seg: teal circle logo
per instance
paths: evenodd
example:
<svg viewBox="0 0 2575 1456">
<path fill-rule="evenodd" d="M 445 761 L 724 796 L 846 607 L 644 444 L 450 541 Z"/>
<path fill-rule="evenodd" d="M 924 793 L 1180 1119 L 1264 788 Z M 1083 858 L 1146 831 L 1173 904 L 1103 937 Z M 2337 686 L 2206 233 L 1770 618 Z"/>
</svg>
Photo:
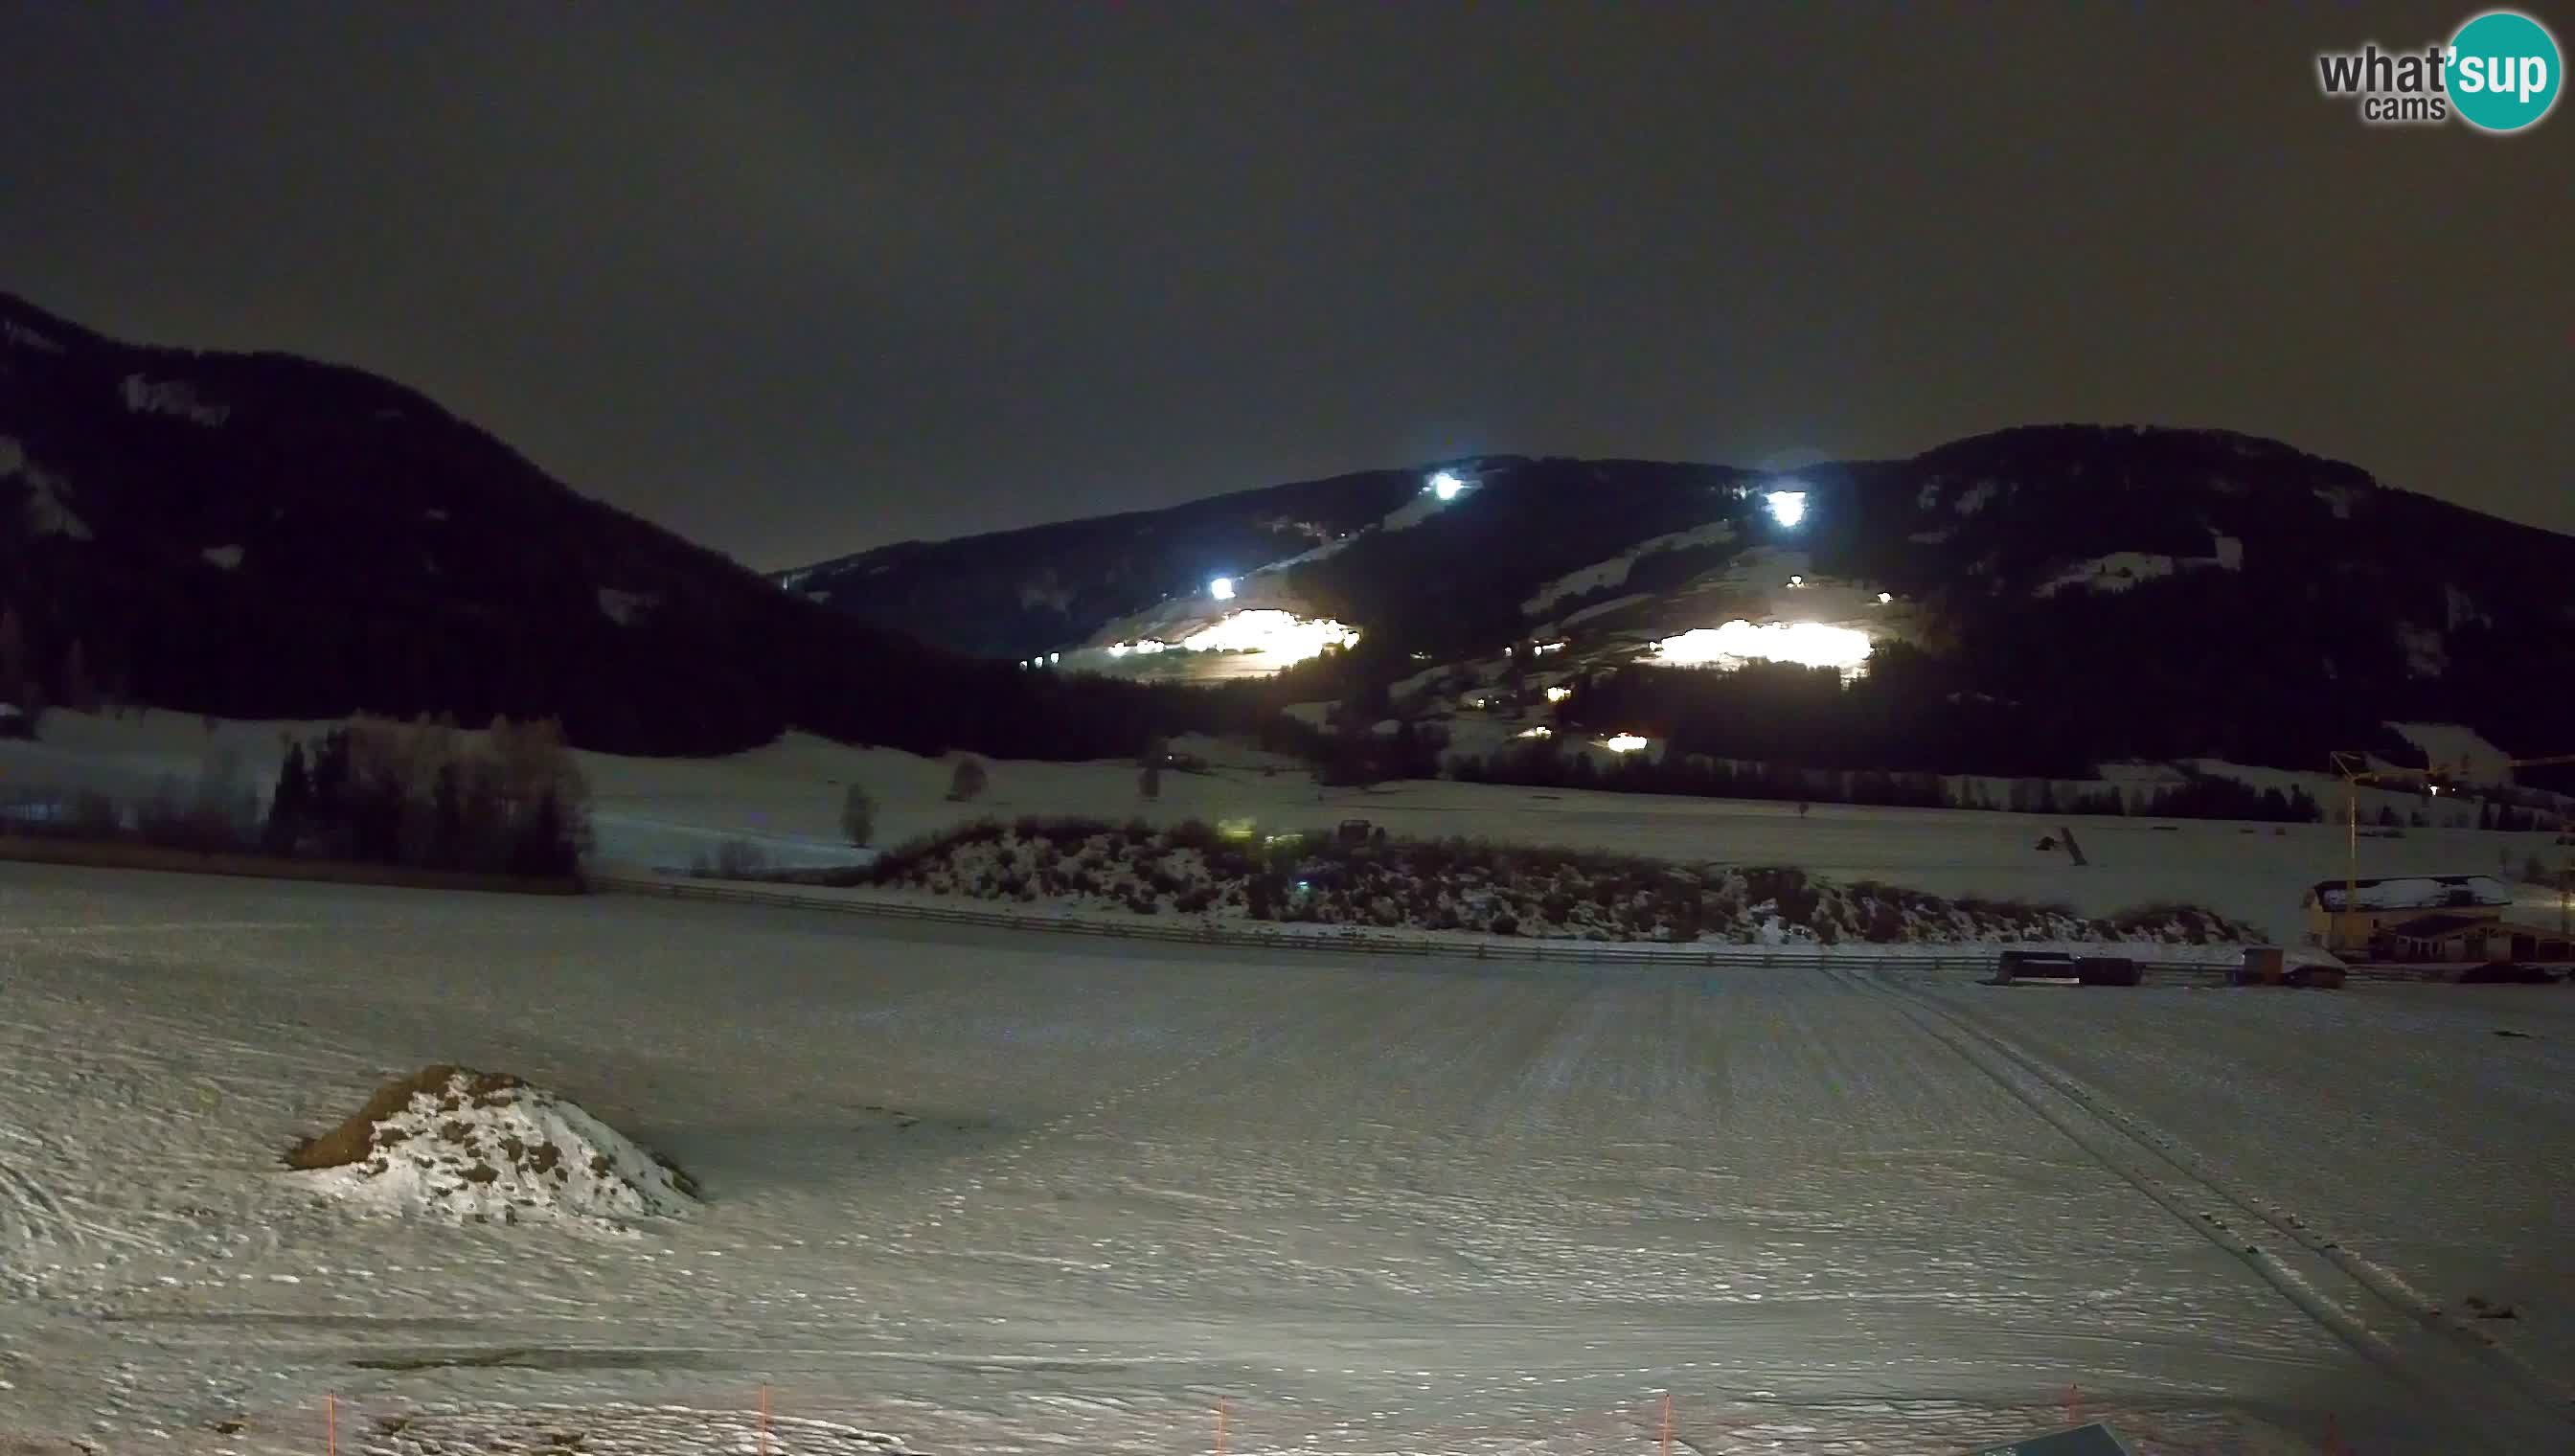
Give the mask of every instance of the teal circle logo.
<svg viewBox="0 0 2575 1456">
<path fill-rule="evenodd" d="M 2474 17 L 2459 29 L 2452 41 L 2444 71 L 2450 102 L 2464 122 L 2481 130 L 2500 133 L 2526 129 L 2548 114 L 2563 87 L 2562 53 L 2550 32 L 2533 18 L 2514 11 L 2492 11 Z"/>
</svg>

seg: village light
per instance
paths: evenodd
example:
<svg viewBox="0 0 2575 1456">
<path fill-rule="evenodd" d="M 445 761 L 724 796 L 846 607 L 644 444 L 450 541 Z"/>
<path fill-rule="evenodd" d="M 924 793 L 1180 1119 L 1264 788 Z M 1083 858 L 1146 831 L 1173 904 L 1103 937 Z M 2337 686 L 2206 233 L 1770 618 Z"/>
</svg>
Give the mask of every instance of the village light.
<svg viewBox="0 0 2575 1456">
<path fill-rule="evenodd" d="M 1878 596 L 1878 601 L 1880 605 L 1886 605 L 1891 603 L 1892 598 L 1890 593 L 1882 592 Z"/>
<path fill-rule="evenodd" d="M 1452 501 L 1465 488 L 1465 483 L 1455 474 L 1443 470 L 1431 476 L 1426 487 L 1441 502 Z"/>
<path fill-rule="evenodd" d="M 1232 600 L 1236 594 L 1235 581 L 1229 577 L 1216 577 L 1209 582 L 1209 592 L 1212 598 L 1219 601 Z"/>
<path fill-rule="evenodd" d="M 1773 491 L 1766 496 L 1768 507 L 1775 521 L 1784 528 L 1794 529 L 1802 520 L 1806 510 L 1806 493 L 1799 491 Z"/>
</svg>

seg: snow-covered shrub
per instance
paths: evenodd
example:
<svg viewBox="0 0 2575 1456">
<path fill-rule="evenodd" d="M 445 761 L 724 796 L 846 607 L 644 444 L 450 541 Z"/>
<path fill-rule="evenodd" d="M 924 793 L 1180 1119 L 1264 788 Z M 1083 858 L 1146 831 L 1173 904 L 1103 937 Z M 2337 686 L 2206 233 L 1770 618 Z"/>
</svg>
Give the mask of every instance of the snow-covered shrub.
<svg viewBox="0 0 2575 1456">
<path fill-rule="evenodd" d="M 1799 944 L 2150 939 L 2192 941 L 2243 938 L 2247 930 L 2191 906 L 2157 906 L 2107 919 L 2085 919 L 2068 908 L 1970 896 L 1954 902 L 1873 882 L 1837 885 L 1788 866 L 1693 866 L 1545 847 L 1503 849 L 1457 840 L 1342 843 L 1327 834 L 1278 836 L 1261 848 L 1218 836 L 1204 826 L 1024 819 L 1008 827 L 987 820 L 891 851 L 878 862 L 878 883 L 1022 902 L 1043 895 L 1074 907 L 1412 929 L 1475 927 L 1586 940 Z"/>
</svg>

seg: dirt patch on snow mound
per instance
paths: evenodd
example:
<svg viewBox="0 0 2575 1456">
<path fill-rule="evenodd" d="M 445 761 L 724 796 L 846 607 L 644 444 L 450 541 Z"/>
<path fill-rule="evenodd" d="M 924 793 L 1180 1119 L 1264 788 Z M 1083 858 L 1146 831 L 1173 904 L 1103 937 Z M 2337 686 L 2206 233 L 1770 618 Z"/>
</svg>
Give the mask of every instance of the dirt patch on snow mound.
<svg viewBox="0 0 2575 1456">
<path fill-rule="evenodd" d="M 357 1113 L 329 1131 L 298 1143 L 285 1160 L 327 1194 L 393 1211 L 477 1222 L 565 1221 L 613 1225 L 640 1218 L 680 1216 L 694 1204 L 695 1189 L 684 1174 L 563 1098 L 512 1076 L 437 1063 L 380 1087 Z"/>
</svg>

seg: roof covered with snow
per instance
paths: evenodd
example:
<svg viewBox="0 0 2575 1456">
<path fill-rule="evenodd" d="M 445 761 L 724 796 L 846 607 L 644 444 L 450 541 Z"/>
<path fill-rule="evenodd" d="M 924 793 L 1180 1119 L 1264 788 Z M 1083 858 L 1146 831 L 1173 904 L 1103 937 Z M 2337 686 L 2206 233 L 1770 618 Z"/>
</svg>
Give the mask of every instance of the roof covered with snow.
<svg viewBox="0 0 2575 1456">
<path fill-rule="evenodd" d="M 2512 902 L 2510 887 L 2492 876 L 2477 874 L 2452 874 L 2359 879 L 2350 882 L 2360 909 L 2375 910 L 2464 906 L 2502 906 Z M 2343 909 L 2347 882 L 2337 879 L 2316 882 L 2309 892 L 2311 900 L 2329 910 Z"/>
</svg>

